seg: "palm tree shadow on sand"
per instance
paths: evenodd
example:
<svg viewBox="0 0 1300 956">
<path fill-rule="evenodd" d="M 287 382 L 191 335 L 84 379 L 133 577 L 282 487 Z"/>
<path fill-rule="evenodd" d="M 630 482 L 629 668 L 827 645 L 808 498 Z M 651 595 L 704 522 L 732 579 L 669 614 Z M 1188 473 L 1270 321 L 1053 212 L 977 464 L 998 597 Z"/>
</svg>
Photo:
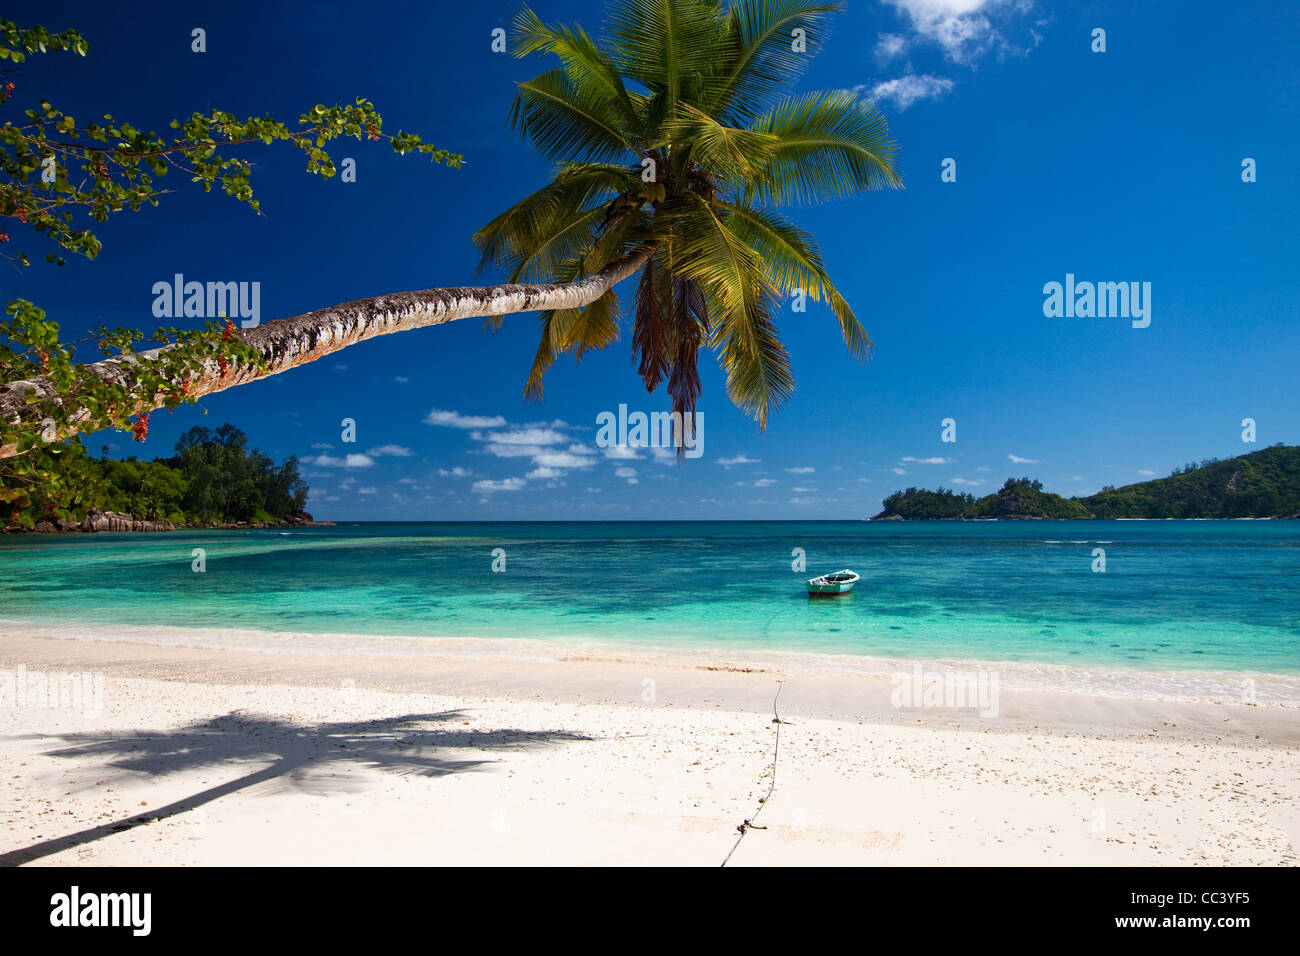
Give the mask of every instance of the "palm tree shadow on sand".
<svg viewBox="0 0 1300 956">
<path fill-rule="evenodd" d="M 0 866 L 16 866 L 87 844 L 119 831 L 161 821 L 196 809 L 223 797 L 259 785 L 317 793 L 340 787 L 328 777 L 342 767 L 433 777 L 472 771 L 501 760 L 457 755 L 475 751 L 505 751 L 594 739 L 584 735 L 562 731 L 490 730 L 450 729 L 447 723 L 466 720 L 466 713 L 454 710 L 430 714 L 414 714 L 363 721 L 302 724 L 236 712 L 168 732 L 74 733 L 60 737 L 68 745 L 43 755 L 66 758 L 98 758 L 121 773 L 160 776 L 230 764 L 262 766 L 252 772 L 149 811 L 0 854 Z"/>
</svg>

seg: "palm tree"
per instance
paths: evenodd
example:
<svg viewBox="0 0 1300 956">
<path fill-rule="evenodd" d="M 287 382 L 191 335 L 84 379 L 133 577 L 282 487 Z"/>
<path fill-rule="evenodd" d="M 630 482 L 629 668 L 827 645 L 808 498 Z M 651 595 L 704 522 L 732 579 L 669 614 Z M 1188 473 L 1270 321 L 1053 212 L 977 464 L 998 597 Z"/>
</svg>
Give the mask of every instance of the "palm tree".
<svg viewBox="0 0 1300 956">
<path fill-rule="evenodd" d="M 461 319 L 539 311 L 542 338 L 525 391 L 540 397 L 543 375 L 559 354 L 602 348 L 619 336 L 619 315 L 614 285 L 639 272 L 632 337 L 647 390 L 665 382 L 675 410 L 690 413 L 699 394 L 698 354 L 702 345 L 716 349 L 732 401 L 763 423 L 795 388 L 788 354 L 778 338 L 775 317 L 792 289 L 829 304 L 851 354 L 861 357 L 872 347 L 868 335 L 829 277 L 813 237 L 777 212 L 785 206 L 844 198 L 862 190 L 901 186 L 885 119 L 875 107 L 849 92 L 788 93 L 819 46 L 836 3 L 781 0 L 619 0 L 611 8 L 601 43 L 577 27 L 547 25 L 526 8 L 514 20 L 515 55 L 551 54 L 561 65 L 519 86 L 511 114 L 515 125 L 544 156 L 560 163 L 553 181 L 496 217 L 476 235 L 484 266 L 504 267 L 508 284 L 390 294 L 335 306 L 237 332 L 266 364 L 219 370 L 214 361 L 189 381 L 189 395 L 202 396 L 297 367 L 369 338 Z M 58 386 L 46 376 L 0 387 L 0 421 L 38 425 L 40 403 L 59 400 Z M 85 365 L 82 370 L 110 382 L 131 385 L 139 362 L 158 358 L 162 348 Z M 91 414 L 83 408 L 46 440 L 94 427 Z M 0 444 L 0 459 L 17 454 L 17 443 Z M 135 409 L 142 413 L 163 403 L 161 395 Z"/>
<path fill-rule="evenodd" d="M 899 185 L 886 123 L 879 110 L 850 92 L 787 94 L 809 60 L 827 16 L 838 5 L 800 0 L 749 0 L 726 8 L 708 0 L 626 0 L 611 9 L 606 40 L 600 45 L 579 28 L 547 25 L 526 8 L 514 20 L 516 53 L 552 53 L 562 65 L 520 85 L 511 113 L 515 125 L 545 157 L 561 163 L 553 181 L 508 209 L 477 233 L 484 266 L 503 266 L 511 282 L 580 280 L 630 256 L 645 256 L 636 292 L 632 341 L 640 357 L 639 374 L 649 392 L 665 381 L 676 411 L 690 413 L 699 394 L 698 355 L 702 345 L 716 348 L 732 401 L 765 424 L 768 412 L 792 394 L 794 383 L 787 352 L 777 336 L 775 317 L 793 289 L 830 304 L 851 355 L 864 356 L 871 340 L 828 275 L 813 238 L 775 210 L 799 202 L 842 198 L 859 190 Z M 540 397 L 543 374 L 559 354 L 604 347 L 619 335 L 617 297 L 612 287 L 583 308 L 552 308 L 541 312 L 541 341 L 525 391 Z"/>
</svg>

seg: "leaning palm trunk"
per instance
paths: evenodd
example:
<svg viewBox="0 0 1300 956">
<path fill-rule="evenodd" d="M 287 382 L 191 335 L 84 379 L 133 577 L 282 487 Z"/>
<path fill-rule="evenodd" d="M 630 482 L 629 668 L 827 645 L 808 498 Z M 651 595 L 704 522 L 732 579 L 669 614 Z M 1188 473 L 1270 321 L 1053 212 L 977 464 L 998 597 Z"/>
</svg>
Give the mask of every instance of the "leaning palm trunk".
<svg viewBox="0 0 1300 956">
<path fill-rule="evenodd" d="M 221 374 L 215 361 L 208 362 L 202 373 L 191 378 L 188 394 L 196 397 L 217 392 L 298 367 L 374 337 L 442 324 L 464 318 L 495 316 L 532 311 L 576 309 L 594 302 L 619 282 L 635 273 L 652 253 L 649 249 L 624 257 L 598 273 L 570 283 L 511 284 L 482 287 L 458 287 L 399 293 L 359 300 L 279 320 L 235 333 L 265 359 L 265 367 L 239 366 Z M 58 391 L 49 379 L 43 376 L 0 386 L 0 420 L 15 426 L 42 427 L 27 396 L 34 389 L 39 400 L 58 400 Z M 139 363 L 153 360 L 173 345 L 136 354 L 116 357 L 84 366 L 82 370 L 106 381 L 130 386 Z M 46 429 L 45 441 L 58 441 L 94 427 L 85 408 L 72 412 L 67 427 Z M 165 396 L 159 393 L 153 401 L 142 401 L 130 411 L 141 414 L 162 406 Z M 0 459 L 16 456 L 18 443 L 0 444 Z"/>
</svg>

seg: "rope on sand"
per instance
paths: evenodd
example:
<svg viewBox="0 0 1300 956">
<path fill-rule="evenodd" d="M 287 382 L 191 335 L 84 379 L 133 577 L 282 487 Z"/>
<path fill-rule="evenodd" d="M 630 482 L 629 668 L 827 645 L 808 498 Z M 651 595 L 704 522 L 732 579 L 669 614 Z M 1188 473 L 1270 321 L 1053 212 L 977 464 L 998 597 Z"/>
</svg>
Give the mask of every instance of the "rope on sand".
<svg viewBox="0 0 1300 956">
<path fill-rule="evenodd" d="M 760 800 L 759 806 L 752 817 L 744 819 L 737 827 L 739 834 L 735 843 L 720 866 L 725 867 L 749 830 L 766 830 L 767 826 L 759 826 L 754 823 L 769 801 L 775 787 L 779 751 L 780 727 L 785 722 L 781 720 L 777 711 L 777 705 L 784 681 L 778 681 L 778 687 L 773 703 L 773 718 L 771 722 L 775 727 L 775 736 L 772 775 L 772 780 L 766 795 Z"/>
</svg>

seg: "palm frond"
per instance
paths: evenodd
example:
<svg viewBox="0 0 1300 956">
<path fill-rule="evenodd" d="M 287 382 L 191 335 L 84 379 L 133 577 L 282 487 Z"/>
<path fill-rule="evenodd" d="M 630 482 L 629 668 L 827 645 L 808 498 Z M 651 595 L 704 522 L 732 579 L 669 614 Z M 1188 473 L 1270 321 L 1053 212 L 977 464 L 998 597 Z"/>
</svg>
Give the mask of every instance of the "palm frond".
<svg viewBox="0 0 1300 956">
<path fill-rule="evenodd" d="M 524 134 L 543 155 L 550 159 L 607 162 L 636 153 L 636 144 L 620 126 L 618 106 L 614 98 L 593 88 L 577 85 L 565 68 L 557 68 L 518 85 L 511 111 L 512 126 Z"/>
<path fill-rule="evenodd" d="M 846 346 L 854 358 L 865 358 L 872 348 L 870 337 L 854 314 L 848 303 L 832 283 L 815 242 L 810 234 L 771 211 L 744 205 L 725 204 L 730 213 L 725 226 L 742 241 L 754 248 L 760 255 L 773 282 L 787 296 L 791 290 L 802 289 L 815 301 L 827 301 L 838 320 Z"/>
<path fill-rule="evenodd" d="M 561 354 L 570 353 L 579 361 L 587 351 L 603 349 L 619 337 L 619 309 L 617 294 L 612 290 L 581 309 L 550 310 L 540 314 L 540 341 L 525 386 L 525 399 L 541 400 L 543 396 L 543 377 Z M 569 262 L 565 274 L 576 278 L 581 271 L 575 262 Z"/>
<path fill-rule="evenodd" d="M 566 326 L 560 344 L 563 351 L 572 355 L 579 361 L 588 350 L 601 350 L 619 338 L 619 309 L 617 293 L 611 290 L 582 309 L 576 319 Z"/>
<path fill-rule="evenodd" d="M 770 134 L 725 125 L 702 111 L 684 103 L 677 117 L 664 123 L 660 130 L 661 140 L 658 146 L 665 148 L 672 144 L 688 144 L 690 160 L 729 183 L 743 184 L 758 175 L 771 160 L 778 138 Z"/>
<path fill-rule="evenodd" d="M 664 265 L 662 253 L 650 259 L 642 271 L 637 290 L 635 317 L 632 338 L 632 348 L 640 357 L 638 373 L 648 393 L 653 392 L 669 372 L 669 361 L 667 345 L 668 323 L 666 314 L 672 305 L 666 293 L 671 281 L 671 270 Z"/>
<path fill-rule="evenodd" d="M 540 401 L 544 396 L 543 377 L 563 350 L 560 344 L 565 336 L 567 327 L 575 321 L 578 310 L 548 310 L 540 314 L 540 341 L 525 385 L 524 394 L 526 399 Z"/>
<path fill-rule="evenodd" d="M 629 168 L 608 164 L 564 164 L 552 182 L 511 206 L 478 231 L 473 238 L 481 251 L 480 271 L 489 266 L 504 266 L 511 277 L 508 281 L 530 281 L 551 264 L 572 254 L 576 248 L 589 242 L 604 215 L 594 213 L 637 182 Z"/>
<path fill-rule="evenodd" d="M 716 116 L 725 116 L 737 124 L 752 120 L 777 91 L 787 88 L 801 77 L 824 39 L 828 15 L 841 9 L 839 2 L 809 2 L 805 0 L 737 0 L 729 10 L 728 52 L 721 65 L 720 78 L 709 111 Z"/>
<path fill-rule="evenodd" d="M 779 340 L 771 318 L 780 305 L 779 293 L 768 276 L 758 253 L 727 228 L 715 209 L 697 196 L 690 211 L 683 217 L 689 221 L 679 272 L 698 284 L 708 297 L 712 344 L 718 349 L 731 400 L 765 426 L 768 413 L 785 402 L 794 391 L 794 381 L 787 351 Z"/>
<path fill-rule="evenodd" d="M 644 138 L 643 117 L 638 108 L 644 99 L 633 97 L 626 88 L 616 63 L 578 26 L 547 25 L 530 9 L 525 7 L 515 16 L 513 54 L 521 58 L 536 52 L 555 54 L 561 61 L 573 87 L 594 90 L 599 98 L 612 107 L 611 114 L 617 118 L 620 131 L 625 139 L 634 142 Z"/>
<path fill-rule="evenodd" d="M 652 96 L 647 122 L 652 130 L 658 122 L 672 117 L 680 103 L 706 104 L 716 90 L 721 39 L 725 37 L 725 16 L 718 4 L 709 0 L 623 0 L 611 9 L 608 24 L 613 47 L 612 56 L 622 74 L 647 88 Z"/>
<path fill-rule="evenodd" d="M 770 203 L 811 202 L 844 198 L 858 191 L 901 187 L 901 180 L 895 168 L 896 144 L 890 139 L 887 121 L 879 109 L 848 91 L 833 93 L 810 93 L 784 101 L 756 119 L 753 129 L 776 136 L 772 160 L 753 184 L 755 196 Z"/>
</svg>

